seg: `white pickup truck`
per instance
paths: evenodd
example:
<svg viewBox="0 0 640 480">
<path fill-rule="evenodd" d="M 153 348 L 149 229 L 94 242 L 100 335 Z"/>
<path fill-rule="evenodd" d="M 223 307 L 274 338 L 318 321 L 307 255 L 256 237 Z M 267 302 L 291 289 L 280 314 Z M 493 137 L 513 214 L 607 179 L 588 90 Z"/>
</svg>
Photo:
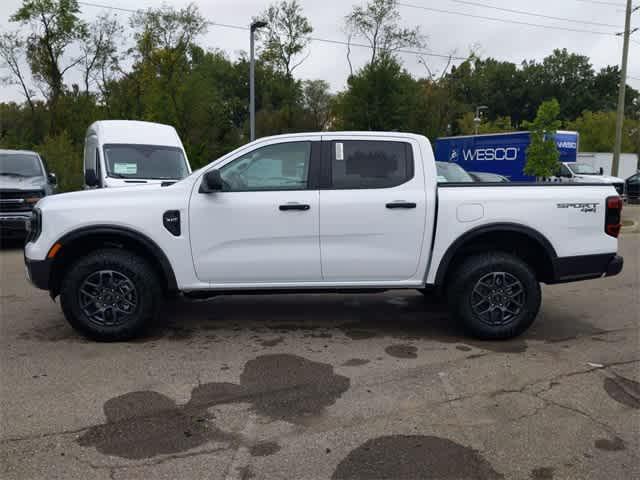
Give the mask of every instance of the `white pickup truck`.
<svg viewBox="0 0 640 480">
<path fill-rule="evenodd" d="M 483 338 L 509 338 L 524 332 L 535 319 L 541 303 L 540 282 L 551 284 L 615 275 L 622 270 L 623 260 L 617 253 L 622 200 L 610 184 L 439 183 L 431 145 L 425 137 L 411 134 L 362 132 L 322 133 L 267 137 L 241 147 L 171 186 L 154 185 L 76 192 L 42 199 L 34 209 L 25 256 L 28 277 L 38 287 L 60 296 L 63 313 L 74 328 L 97 340 L 121 340 L 137 336 L 158 315 L 164 297 L 176 292 L 196 296 L 236 293 L 367 291 L 414 288 L 423 291 L 436 289 L 447 296 L 454 318 L 461 320 L 471 334 Z"/>
</svg>

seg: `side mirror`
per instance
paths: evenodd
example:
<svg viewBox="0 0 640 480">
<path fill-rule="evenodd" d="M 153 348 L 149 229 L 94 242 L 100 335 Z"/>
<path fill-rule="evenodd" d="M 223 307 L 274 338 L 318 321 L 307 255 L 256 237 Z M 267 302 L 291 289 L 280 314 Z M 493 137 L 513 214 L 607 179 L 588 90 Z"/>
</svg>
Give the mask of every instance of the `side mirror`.
<svg viewBox="0 0 640 480">
<path fill-rule="evenodd" d="M 48 178 L 48 182 L 52 185 L 57 185 L 57 178 L 55 173 L 51 172 L 49 172 L 47 178 Z"/>
<path fill-rule="evenodd" d="M 90 187 L 94 187 L 99 186 L 99 180 L 94 169 L 87 169 L 85 172 L 85 184 Z"/>
<path fill-rule="evenodd" d="M 604 170 L 603 167 L 600 167 L 599 170 L 599 175 L 603 175 L 604 174 Z"/>
<path fill-rule="evenodd" d="M 224 182 L 220 174 L 219 170 L 215 169 L 209 171 L 203 176 L 201 184 L 199 189 L 199 193 L 212 193 L 218 191 L 222 191 L 224 186 Z"/>
</svg>

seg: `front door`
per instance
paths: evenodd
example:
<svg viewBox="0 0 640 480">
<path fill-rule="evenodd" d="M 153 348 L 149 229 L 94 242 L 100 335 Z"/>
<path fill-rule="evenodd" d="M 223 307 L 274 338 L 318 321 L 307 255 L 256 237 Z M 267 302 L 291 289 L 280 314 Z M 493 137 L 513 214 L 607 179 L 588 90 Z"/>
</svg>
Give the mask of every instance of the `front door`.
<svg viewBox="0 0 640 480">
<path fill-rule="evenodd" d="M 320 235 L 323 280 L 333 282 L 369 282 L 380 283 L 410 280 L 416 277 L 425 229 L 426 198 L 422 165 L 417 144 L 411 141 L 369 139 L 365 137 L 358 139 L 349 138 L 341 139 L 339 135 L 324 137 L 323 171 L 325 175 L 323 188 L 320 193 Z"/>
<path fill-rule="evenodd" d="M 189 226 L 194 266 L 199 280 L 215 284 L 251 285 L 317 282 L 321 280 L 319 237 L 319 191 L 314 184 L 312 163 L 319 162 L 320 139 L 303 137 L 299 140 L 268 144 L 236 157 L 219 168 L 225 186 L 222 192 L 199 193 L 197 187 L 193 190 L 189 211 Z"/>
</svg>

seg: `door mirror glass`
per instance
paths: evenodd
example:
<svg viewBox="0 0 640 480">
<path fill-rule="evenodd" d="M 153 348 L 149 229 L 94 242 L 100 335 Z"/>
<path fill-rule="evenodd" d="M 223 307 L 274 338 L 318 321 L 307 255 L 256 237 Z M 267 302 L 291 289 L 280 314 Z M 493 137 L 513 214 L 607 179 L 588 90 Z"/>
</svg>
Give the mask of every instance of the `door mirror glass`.
<svg viewBox="0 0 640 480">
<path fill-rule="evenodd" d="M 50 172 L 48 175 L 48 182 L 52 185 L 56 185 L 57 183 L 57 178 L 55 173 L 54 172 Z"/>
<path fill-rule="evenodd" d="M 95 187 L 99 186 L 99 180 L 94 169 L 87 169 L 85 172 L 85 184 L 90 187 Z"/>
<path fill-rule="evenodd" d="M 209 171 L 203 176 L 199 191 L 201 193 L 210 193 L 223 190 L 224 184 L 219 170 L 215 169 Z"/>
</svg>

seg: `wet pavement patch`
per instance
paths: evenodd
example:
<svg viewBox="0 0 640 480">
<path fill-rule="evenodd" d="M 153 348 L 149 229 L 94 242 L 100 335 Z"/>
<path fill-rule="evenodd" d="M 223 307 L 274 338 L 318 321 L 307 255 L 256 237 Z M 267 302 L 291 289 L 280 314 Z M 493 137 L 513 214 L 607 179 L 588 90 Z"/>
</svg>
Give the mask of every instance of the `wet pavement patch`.
<svg viewBox="0 0 640 480">
<path fill-rule="evenodd" d="M 608 451 L 618 451 L 625 450 L 626 448 L 625 442 L 620 438 L 616 436 L 612 439 L 603 438 L 595 440 L 594 445 L 597 449 Z"/>
<path fill-rule="evenodd" d="M 417 348 L 413 346 L 409 345 L 401 344 L 396 345 L 391 345 L 385 348 L 385 352 L 389 355 L 398 358 L 409 359 L 413 359 L 417 358 Z"/>
<path fill-rule="evenodd" d="M 364 359 L 353 358 L 348 360 L 343 363 L 342 362 L 342 366 L 359 366 L 364 365 L 370 362 L 370 360 Z"/>
<path fill-rule="evenodd" d="M 275 442 L 265 441 L 266 442 L 261 442 L 251 446 L 249 450 L 251 455 L 255 457 L 260 457 L 269 456 L 274 454 L 278 452 L 281 448 L 279 444 Z"/>
<path fill-rule="evenodd" d="M 391 435 L 376 438 L 368 441 L 349 453 L 338 465 L 332 476 L 332 480 L 361 480 L 379 478 L 399 480 L 428 479 L 497 479 L 504 478 L 476 451 L 447 439 L 432 436 L 412 435 Z"/>
<path fill-rule="evenodd" d="M 531 479 L 536 480 L 552 480 L 554 477 L 554 468 L 550 467 L 539 467 L 531 470 Z"/>
<path fill-rule="evenodd" d="M 284 341 L 284 337 L 278 337 L 274 339 L 264 340 L 260 342 L 261 346 L 266 347 L 273 347 Z"/>
<path fill-rule="evenodd" d="M 179 406 L 171 399 L 157 392 L 149 391 L 131 392 L 107 401 L 104 406 L 104 413 L 107 419 L 107 423 L 89 428 L 77 441 L 82 447 L 95 447 L 100 453 L 131 459 L 151 458 L 158 455 L 184 452 L 213 441 L 236 445 L 244 442 L 240 435 L 220 430 L 210 421 L 214 419 L 207 409 L 217 405 L 236 403 L 249 403 L 254 411 L 265 416 L 294 423 L 300 423 L 310 416 L 321 414 L 325 408 L 333 404 L 350 386 L 349 378 L 335 374 L 332 366 L 292 355 L 280 354 L 261 356 L 247 362 L 240 377 L 240 384 L 213 382 L 199 385 L 193 389 L 188 403 Z"/>
<path fill-rule="evenodd" d="M 610 398 L 622 404 L 635 409 L 640 409 L 640 383 L 616 374 L 614 377 L 609 377 L 604 379 L 604 388 Z"/>
</svg>

